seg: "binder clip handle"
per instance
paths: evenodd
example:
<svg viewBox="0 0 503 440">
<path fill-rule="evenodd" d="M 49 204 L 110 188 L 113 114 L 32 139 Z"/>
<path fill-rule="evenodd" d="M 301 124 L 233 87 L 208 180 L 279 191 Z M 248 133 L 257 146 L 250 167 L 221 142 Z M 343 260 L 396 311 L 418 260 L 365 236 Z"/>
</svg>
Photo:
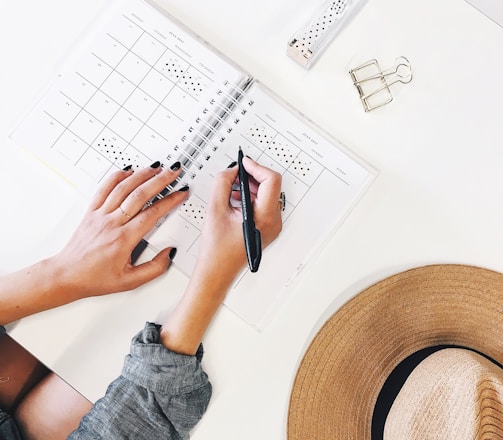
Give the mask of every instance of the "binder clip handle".
<svg viewBox="0 0 503 440">
<path fill-rule="evenodd" d="M 357 89 L 362 103 L 366 112 L 373 110 L 391 102 L 393 98 L 390 87 L 399 82 L 403 84 L 411 83 L 413 77 L 411 65 L 408 58 L 401 56 L 396 59 L 396 65 L 385 70 L 381 69 L 377 60 L 375 59 L 370 60 L 365 63 L 350 70 L 350 74 L 354 85 Z"/>
</svg>

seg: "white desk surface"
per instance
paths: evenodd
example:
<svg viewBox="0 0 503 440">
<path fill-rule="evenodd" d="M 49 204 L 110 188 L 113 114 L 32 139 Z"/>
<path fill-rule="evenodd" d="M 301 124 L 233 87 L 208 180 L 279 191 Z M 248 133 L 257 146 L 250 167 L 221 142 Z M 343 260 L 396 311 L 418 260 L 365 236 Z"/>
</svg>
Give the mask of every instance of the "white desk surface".
<svg viewBox="0 0 503 440">
<path fill-rule="evenodd" d="M 461 0 L 371 0 L 310 70 L 304 71 L 286 56 L 286 42 L 312 13 L 312 3 L 295 0 L 211 1 L 161 0 L 166 9 L 381 171 L 371 189 L 305 272 L 276 318 L 262 333 L 256 332 L 223 306 L 205 338 L 205 366 L 215 387 L 210 409 L 194 432 L 193 439 L 286 439 L 286 422 L 290 390 L 299 360 L 315 330 L 338 307 L 368 285 L 401 270 L 430 263 L 465 263 L 503 271 L 503 146 L 502 142 L 503 62 L 503 29 Z M 28 264 L 59 249 L 75 225 L 71 220 L 57 226 L 71 205 L 77 219 L 84 203 L 54 174 L 11 142 L 7 134 L 54 73 L 57 64 L 107 1 L 30 0 L 0 3 L 0 88 L 1 184 L 0 273 L 5 273 Z M 12 335 L 88 398 L 96 400 L 119 373 L 132 335 L 148 320 L 154 320 L 171 309 L 187 281 L 174 271 L 138 291 L 86 300 L 22 320 L 9 328 Z M 365 114 L 347 72 L 350 68 L 375 57 L 385 67 L 401 54 L 409 58 L 415 74 L 411 84 L 393 87 L 394 101 L 381 109 Z M 326 203 L 332 203 L 328 187 Z"/>
</svg>

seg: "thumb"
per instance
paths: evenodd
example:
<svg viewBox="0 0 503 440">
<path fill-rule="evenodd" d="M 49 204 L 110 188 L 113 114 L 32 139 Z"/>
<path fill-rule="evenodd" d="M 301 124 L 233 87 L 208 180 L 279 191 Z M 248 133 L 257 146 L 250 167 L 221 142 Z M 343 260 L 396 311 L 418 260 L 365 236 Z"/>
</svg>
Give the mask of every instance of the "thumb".
<svg viewBox="0 0 503 440">
<path fill-rule="evenodd" d="M 167 271 L 170 266 L 175 253 L 176 253 L 176 248 L 166 248 L 158 253 L 152 260 L 133 267 L 129 273 L 126 283 L 131 290 L 142 285 L 158 277 Z"/>
</svg>

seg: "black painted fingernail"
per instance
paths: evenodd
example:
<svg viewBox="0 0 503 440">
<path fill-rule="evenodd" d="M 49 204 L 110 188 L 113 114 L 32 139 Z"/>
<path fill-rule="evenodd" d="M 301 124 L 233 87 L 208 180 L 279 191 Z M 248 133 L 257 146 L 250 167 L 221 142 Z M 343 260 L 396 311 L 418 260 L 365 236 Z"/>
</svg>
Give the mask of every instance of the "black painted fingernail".
<svg viewBox="0 0 503 440">
<path fill-rule="evenodd" d="M 181 192 L 185 192 L 189 190 L 189 186 L 187 185 L 185 185 L 177 191 Z"/>
<path fill-rule="evenodd" d="M 160 165 L 160 161 L 158 161 L 154 162 L 154 163 L 149 166 L 154 169 L 158 168 L 161 164 Z"/>
<path fill-rule="evenodd" d="M 170 260 L 173 260 L 176 255 L 177 251 L 177 249 L 178 248 L 174 247 L 170 250 L 169 255 Z"/>
<path fill-rule="evenodd" d="M 128 165 L 121 170 L 125 172 L 126 172 L 132 169 L 132 165 L 130 165 L 132 164 Z"/>
<path fill-rule="evenodd" d="M 238 162 L 234 161 L 233 162 L 229 164 L 227 168 L 232 168 L 238 164 L 236 163 Z"/>
<path fill-rule="evenodd" d="M 171 171 L 172 170 L 173 171 L 178 171 L 176 170 L 180 169 L 181 165 L 180 161 L 178 161 L 174 163 L 170 166 Z"/>
</svg>

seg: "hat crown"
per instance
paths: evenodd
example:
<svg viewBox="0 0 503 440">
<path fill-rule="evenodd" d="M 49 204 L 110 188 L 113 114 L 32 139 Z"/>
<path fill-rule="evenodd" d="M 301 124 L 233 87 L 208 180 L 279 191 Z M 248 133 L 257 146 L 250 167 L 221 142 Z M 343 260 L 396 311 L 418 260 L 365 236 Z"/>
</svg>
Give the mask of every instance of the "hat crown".
<svg viewBox="0 0 503 440">
<path fill-rule="evenodd" d="M 383 440 L 410 439 L 440 439 L 446 440 L 503 438 L 503 370 L 497 365 L 481 355 L 470 350 L 458 348 L 448 348 L 433 353 L 419 364 L 408 377 L 393 403 L 385 423 Z"/>
</svg>

